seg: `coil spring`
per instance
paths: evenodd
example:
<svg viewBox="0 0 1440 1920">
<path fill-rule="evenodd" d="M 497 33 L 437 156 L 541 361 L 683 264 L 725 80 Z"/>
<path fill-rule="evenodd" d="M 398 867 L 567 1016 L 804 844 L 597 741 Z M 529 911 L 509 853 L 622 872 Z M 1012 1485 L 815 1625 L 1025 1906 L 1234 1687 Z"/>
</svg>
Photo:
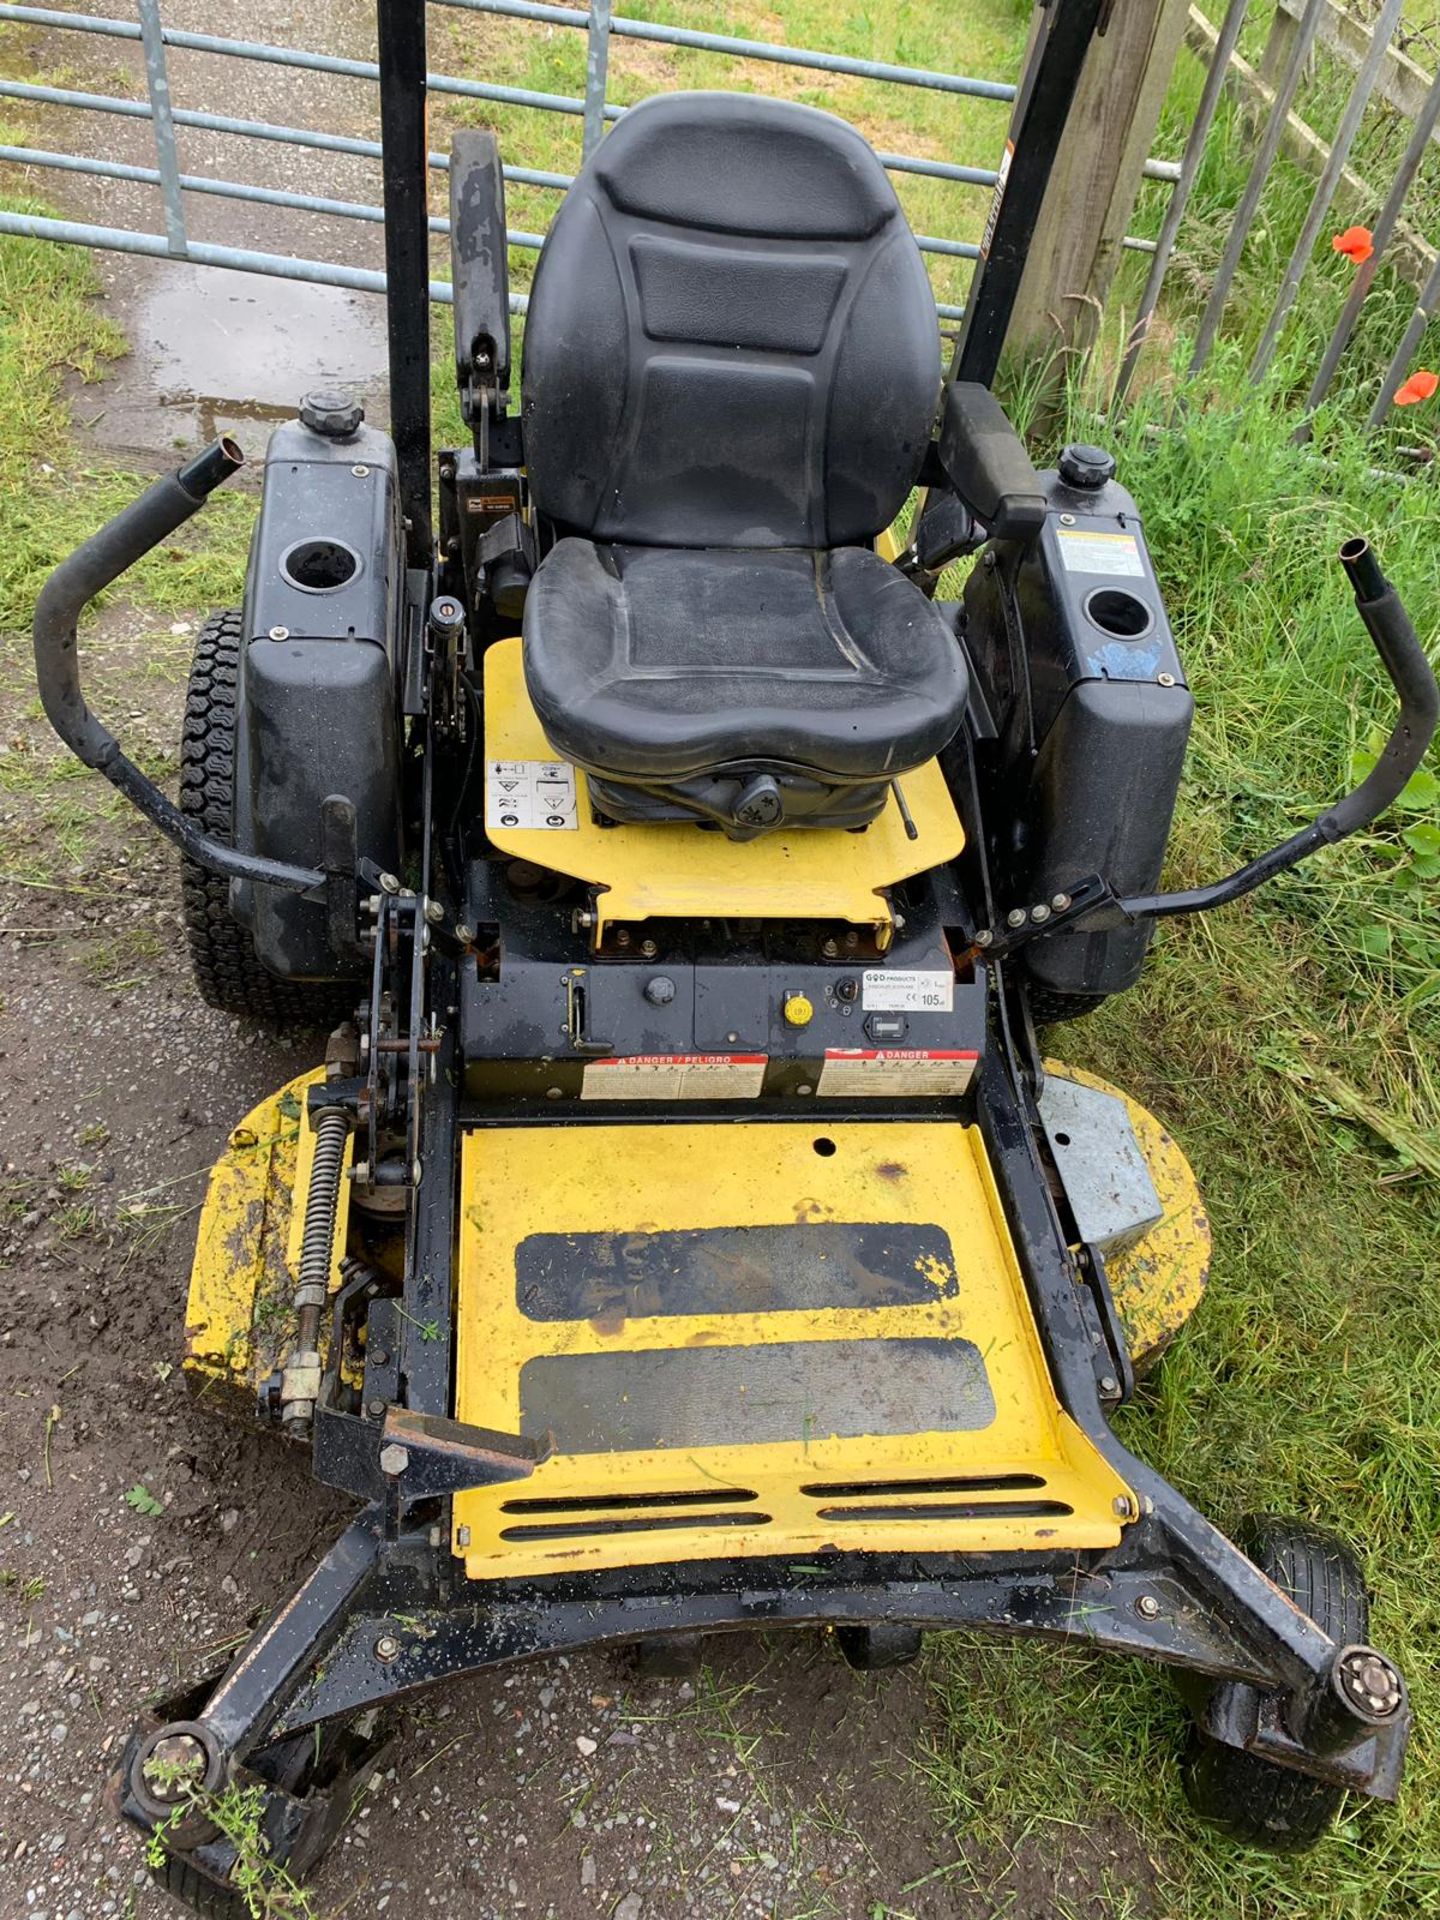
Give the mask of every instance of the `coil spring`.
<svg viewBox="0 0 1440 1920">
<path fill-rule="evenodd" d="M 299 1265 L 297 1303 L 323 1305 L 329 1284 L 340 1183 L 350 1124 L 346 1114 L 334 1108 L 322 1112 L 315 1124 L 315 1146 L 307 1197 Z"/>
</svg>

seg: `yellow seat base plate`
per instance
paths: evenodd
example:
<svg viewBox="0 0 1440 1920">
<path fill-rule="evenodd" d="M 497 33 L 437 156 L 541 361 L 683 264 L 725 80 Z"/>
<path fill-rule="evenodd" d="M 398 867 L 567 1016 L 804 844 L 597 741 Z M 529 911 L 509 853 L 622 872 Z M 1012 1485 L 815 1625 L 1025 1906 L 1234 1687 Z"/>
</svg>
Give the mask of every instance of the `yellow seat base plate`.
<svg viewBox="0 0 1440 1920">
<path fill-rule="evenodd" d="M 457 1417 L 499 1431 L 554 1434 L 556 1451 L 528 1480 L 455 1496 L 455 1548 L 473 1579 L 742 1555 L 810 1556 L 832 1550 L 941 1553 L 1098 1548 L 1117 1542 L 1131 1492 L 1056 1402 L 978 1134 L 953 1124 L 672 1123 L 477 1129 L 464 1138 L 457 1308 Z"/>
<path fill-rule="evenodd" d="M 893 914 L 882 890 L 955 859 L 964 845 L 963 830 L 938 765 L 933 761 L 904 776 L 902 786 L 918 837 L 909 839 L 892 792 L 880 817 L 861 833 L 824 828 L 769 833 L 745 844 L 682 822 L 601 826 L 593 819 L 585 773 L 576 768 L 574 824 L 564 828 L 503 825 L 497 808 L 487 804 L 486 836 L 503 853 L 595 885 L 599 936 L 606 924 L 665 918 L 829 920 L 873 927 L 882 950 L 893 936 Z M 494 644 L 485 655 L 485 752 L 487 763 L 549 764 L 556 759 L 525 690 L 521 640 L 509 639 Z"/>
</svg>

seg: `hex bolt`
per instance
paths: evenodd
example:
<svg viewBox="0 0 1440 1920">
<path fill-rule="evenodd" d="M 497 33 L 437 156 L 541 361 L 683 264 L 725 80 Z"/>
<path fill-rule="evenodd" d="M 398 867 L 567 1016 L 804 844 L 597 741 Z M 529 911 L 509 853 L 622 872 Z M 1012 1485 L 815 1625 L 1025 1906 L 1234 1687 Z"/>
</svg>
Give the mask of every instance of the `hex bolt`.
<svg viewBox="0 0 1440 1920">
<path fill-rule="evenodd" d="M 366 1411 L 370 1416 L 378 1418 L 384 1414 L 386 1406 L 385 1399 L 378 1397 L 372 1397 L 366 1404 Z"/>
<path fill-rule="evenodd" d="M 812 1086 L 805 1083 L 801 1083 L 796 1088 L 797 1095 L 802 1096 L 807 1096 L 812 1094 L 813 1090 Z"/>
<path fill-rule="evenodd" d="M 632 936 L 628 929 L 619 928 L 614 935 L 615 943 L 620 949 L 628 948 L 632 942 Z"/>
<path fill-rule="evenodd" d="M 375 1655 L 381 1662 L 389 1663 L 397 1659 L 401 1651 L 401 1644 L 397 1636 L 387 1633 L 380 1635 L 375 1644 Z"/>
<path fill-rule="evenodd" d="M 1034 905 L 1030 912 L 1030 919 L 1036 924 L 1044 924 L 1051 916 L 1051 909 L 1048 904 L 1041 902 Z"/>
<path fill-rule="evenodd" d="M 1009 911 L 1006 916 L 1006 925 L 1013 929 L 1017 929 L 1025 925 L 1027 920 L 1027 915 L 1024 909 L 1018 907 Z"/>
<path fill-rule="evenodd" d="M 840 950 L 839 943 L 832 937 L 827 937 L 820 942 L 820 953 L 827 959 L 834 959 L 838 957 Z"/>
<path fill-rule="evenodd" d="M 1056 913 L 1063 913 L 1072 905 L 1071 896 L 1061 891 L 1053 896 L 1050 903 L 1052 910 Z"/>
<path fill-rule="evenodd" d="M 469 1547 L 471 1542 L 471 1530 L 468 1525 L 461 1525 L 456 1530 L 456 1544 L 458 1548 L 465 1549 Z"/>
<path fill-rule="evenodd" d="M 439 470 L 441 481 L 452 482 L 456 476 L 455 466 L 451 463 L 443 463 Z"/>
<path fill-rule="evenodd" d="M 400 891 L 400 883 L 397 877 L 391 873 L 385 872 L 380 875 L 379 882 L 382 892 L 389 895 L 397 895 Z"/>
<path fill-rule="evenodd" d="M 283 625 L 277 625 L 268 630 L 268 637 L 275 642 L 284 641 L 290 637 L 290 629 Z"/>
<path fill-rule="evenodd" d="M 1175 676 L 1167 672 L 1163 672 L 1157 675 L 1157 684 L 1163 687 L 1169 688 L 1176 686 L 1176 681 Z"/>
<path fill-rule="evenodd" d="M 369 477 L 370 469 L 368 465 L 361 463 L 357 463 L 351 467 L 352 476 L 359 478 Z"/>
<path fill-rule="evenodd" d="M 406 1447 L 393 1443 L 380 1449 L 378 1464 L 382 1473 L 389 1477 L 398 1477 L 404 1474 L 409 1465 L 409 1455 Z"/>
<path fill-rule="evenodd" d="M 442 904 L 436 900 L 427 897 L 425 904 L 425 918 L 432 924 L 438 924 L 444 920 L 444 910 Z"/>
<path fill-rule="evenodd" d="M 546 1098 L 553 1101 L 558 1100 L 563 1097 L 563 1091 L 561 1087 L 557 1086 L 551 1086 L 546 1089 Z"/>
<path fill-rule="evenodd" d="M 1118 1517 L 1125 1518 L 1130 1517 L 1133 1512 L 1132 1503 L 1128 1496 L 1121 1495 L 1115 1497 L 1112 1503 L 1112 1510 Z"/>
<path fill-rule="evenodd" d="M 641 942 L 640 952 L 646 959 L 654 959 L 658 954 L 659 948 L 656 940 L 647 938 Z"/>
<path fill-rule="evenodd" d="M 457 940 L 463 945 L 469 945 L 473 943 L 476 937 L 474 928 L 464 922 L 457 922 L 454 930 Z"/>
<path fill-rule="evenodd" d="M 1144 1618 L 1148 1620 L 1154 1620 L 1159 1616 L 1161 1609 L 1159 1600 L 1151 1593 L 1141 1593 L 1135 1603 L 1137 1612 Z"/>
<path fill-rule="evenodd" d="M 980 948 L 987 948 L 993 943 L 994 937 L 993 931 L 989 929 L 979 929 L 974 936 L 974 944 Z"/>
<path fill-rule="evenodd" d="M 1101 1377 L 1099 1384 L 1101 1392 L 1107 1396 L 1119 1394 L 1119 1381 L 1112 1375 L 1108 1374 Z"/>
</svg>

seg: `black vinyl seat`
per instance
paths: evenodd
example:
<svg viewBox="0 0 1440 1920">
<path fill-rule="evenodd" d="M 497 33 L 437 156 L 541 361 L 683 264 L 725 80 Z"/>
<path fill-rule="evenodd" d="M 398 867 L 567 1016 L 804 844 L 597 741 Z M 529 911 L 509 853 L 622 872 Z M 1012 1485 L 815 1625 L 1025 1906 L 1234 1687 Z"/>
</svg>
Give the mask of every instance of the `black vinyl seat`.
<svg viewBox="0 0 1440 1920">
<path fill-rule="evenodd" d="M 538 266 L 526 327 L 523 408 L 532 502 L 557 537 L 527 594 L 523 647 L 529 693 L 552 746 L 586 769 L 596 807 L 613 819 L 710 818 L 739 838 L 778 824 L 863 825 L 881 810 L 889 781 L 932 757 L 958 729 L 968 692 L 963 657 L 943 617 L 868 544 L 893 520 L 918 475 L 939 399 L 940 361 L 934 302 L 922 261 L 884 170 L 858 133 L 813 109 L 746 95 L 658 96 L 629 111 L 582 169 L 553 224 Z"/>
</svg>

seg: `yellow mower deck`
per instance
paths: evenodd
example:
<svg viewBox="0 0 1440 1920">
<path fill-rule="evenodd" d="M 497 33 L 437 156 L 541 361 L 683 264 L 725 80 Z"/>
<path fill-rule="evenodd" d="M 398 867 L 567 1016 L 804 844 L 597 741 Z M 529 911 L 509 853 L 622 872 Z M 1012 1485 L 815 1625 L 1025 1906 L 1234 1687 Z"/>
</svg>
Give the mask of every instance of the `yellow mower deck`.
<svg viewBox="0 0 1440 1920">
<path fill-rule="evenodd" d="M 925 1552 L 1100 1546 L 1117 1539 L 1128 1491 L 1056 1404 L 977 1133 L 949 1124 L 781 1122 L 486 1128 L 467 1133 L 462 1150 L 457 1319 L 457 1417 L 503 1431 L 554 1432 L 558 1450 L 526 1482 L 456 1496 L 454 1546 L 472 1578 L 750 1554 L 809 1555 L 830 1547 Z M 302 1104 L 314 1074 L 302 1076 L 247 1115 L 211 1176 L 191 1278 L 185 1366 L 195 1386 L 247 1406 L 284 1355 L 299 1230 L 293 1194 L 303 1194 L 312 1141 Z M 1138 1360 L 1171 1338 L 1203 1291 L 1210 1239 L 1191 1173 L 1170 1135 L 1132 1101 L 1136 1131 L 1166 1210 L 1158 1227 L 1110 1265 L 1111 1284 Z"/>
</svg>

